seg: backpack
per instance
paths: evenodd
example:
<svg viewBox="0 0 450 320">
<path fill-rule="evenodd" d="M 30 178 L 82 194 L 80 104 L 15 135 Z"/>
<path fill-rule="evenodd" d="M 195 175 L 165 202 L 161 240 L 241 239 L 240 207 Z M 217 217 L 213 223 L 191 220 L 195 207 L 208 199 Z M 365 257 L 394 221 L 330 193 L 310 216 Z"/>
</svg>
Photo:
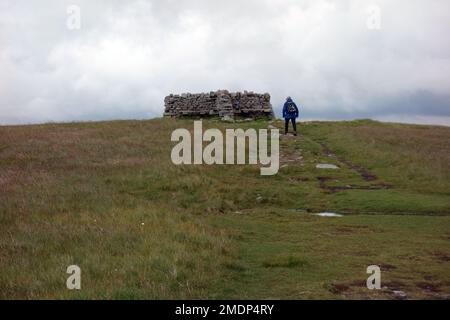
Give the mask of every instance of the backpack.
<svg viewBox="0 0 450 320">
<path fill-rule="evenodd" d="M 295 113 L 296 111 L 296 110 L 295 106 L 293 102 L 289 102 L 287 106 L 287 112 L 290 113 Z"/>
</svg>

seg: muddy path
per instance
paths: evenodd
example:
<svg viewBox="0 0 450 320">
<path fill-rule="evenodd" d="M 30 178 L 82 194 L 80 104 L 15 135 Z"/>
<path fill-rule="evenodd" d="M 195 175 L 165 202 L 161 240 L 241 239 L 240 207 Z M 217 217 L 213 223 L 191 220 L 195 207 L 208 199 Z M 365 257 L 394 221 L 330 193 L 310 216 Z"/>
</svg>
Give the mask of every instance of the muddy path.
<svg viewBox="0 0 450 320">
<path fill-rule="evenodd" d="M 289 134 L 282 138 L 291 142 L 296 140 L 303 141 L 305 138 L 313 143 L 320 145 L 323 154 L 328 158 L 332 158 L 340 163 L 341 167 L 345 167 L 357 173 L 365 183 L 363 184 L 354 184 L 330 185 L 330 182 L 337 180 L 334 177 L 325 175 L 316 177 L 319 183 L 319 187 L 330 192 L 336 192 L 350 190 L 373 190 L 390 189 L 394 187 L 393 185 L 381 182 L 377 182 L 378 177 L 365 168 L 350 161 L 342 156 L 336 154 L 327 146 L 323 143 L 314 141 L 300 134 L 296 136 Z M 284 167 L 290 164 L 295 163 L 302 166 L 306 164 L 306 162 L 302 155 L 302 149 L 290 150 L 282 146 L 281 151 L 280 166 Z M 302 179 L 289 178 L 291 182 L 299 182 L 296 180 L 304 180 Z"/>
<path fill-rule="evenodd" d="M 328 156 L 336 159 L 340 162 L 345 165 L 350 169 L 358 173 L 364 180 L 368 181 L 372 181 L 377 179 L 376 175 L 372 174 L 366 169 L 360 166 L 356 165 L 352 163 L 348 160 L 341 156 L 337 155 L 328 148 L 324 143 L 320 143 L 321 146 L 324 154 Z"/>
<path fill-rule="evenodd" d="M 378 178 L 375 174 L 371 173 L 365 168 L 361 166 L 355 164 L 343 157 L 336 154 L 328 147 L 323 143 L 319 143 L 322 148 L 322 152 L 328 157 L 334 158 L 343 165 L 360 175 L 364 181 L 374 181 L 368 185 L 360 185 L 350 184 L 346 185 L 330 186 L 326 183 L 334 179 L 334 178 L 325 176 L 321 176 L 317 177 L 319 181 L 320 188 L 326 190 L 333 192 L 341 191 L 346 190 L 372 190 L 389 189 L 393 188 L 393 184 L 380 183 L 375 182 Z"/>
</svg>

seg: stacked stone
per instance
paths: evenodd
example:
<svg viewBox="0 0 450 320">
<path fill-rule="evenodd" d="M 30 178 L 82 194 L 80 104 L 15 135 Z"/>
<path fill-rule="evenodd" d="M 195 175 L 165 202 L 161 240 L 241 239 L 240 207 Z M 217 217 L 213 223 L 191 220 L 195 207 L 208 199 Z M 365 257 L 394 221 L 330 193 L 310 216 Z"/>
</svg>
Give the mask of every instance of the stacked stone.
<svg viewBox="0 0 450 320">
<path fill-rule="evenodd" d="M 217 92 L 217 95 L 216 106 L 219 112 L 219 117 L 223 118 L 221 119 L 226 119 L 233 118 L 234 116 L 233 106 L 231 96 L 228 91 L 224 90 L 222 90 Z"/>
<path fill-rule="evenodd" d="M 253 92 L 249 92 L 245 91 L 243 94 L 239 92 L 232 94 L 233 106 L 235 114 L 239 114 L 242 116 L 250 115 L 253 117 L 268 117 L 273 118 L 274 116 L 272 107 L 270 101 L 270 94 L 267 93 L 263 94 L 258 94 Z"/>
<path fill-rule="evenodd" d="M 193 94 L 187 93 L 179 95 L 170 95 L 165 98 L 165 111 L 164 116 L 169 117 L 197 117 L 218 116 L 224 119 L 232 118 L 236 116 L 248 118 L 257 118 L 261 117 L 270 118 L 274 118 L 273 110 L 270 101 L 270 96 L 268 93 L 260 94 L 244 91 L 244 93 L 239 92 L 231 93 L 225 90 L 221 90 L 216 92 Z"/>
<path fill-rule="evenodd" d="M 165 98 L 165 116 L 175 117 L 186 116 L 206 116 L 211 115 L 218 114 L 218 110 L 216 105 L 217 95 L 215 92 L 212 92 L 208 94 L 203 93 L 201 94 L 190 94 L 188 93 L 179 95 L 175 95 L 171 94 Z"/>
</svg>

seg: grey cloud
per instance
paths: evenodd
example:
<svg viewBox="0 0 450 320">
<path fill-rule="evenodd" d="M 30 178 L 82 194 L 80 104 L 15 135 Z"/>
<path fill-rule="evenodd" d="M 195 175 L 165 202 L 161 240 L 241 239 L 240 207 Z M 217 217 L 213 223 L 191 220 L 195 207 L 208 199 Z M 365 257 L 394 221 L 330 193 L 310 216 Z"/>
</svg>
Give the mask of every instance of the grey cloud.
<svg viewBox="0 0 450 320">
<path fill-rule="evenodd" d="M 286 0 L 210 1 L 206 0 L 134 1 L 105 0 L 95 1 L 63 1 L 49 0 L 36 2 L 0 0 L 0 124 L 29 123 L 51 121 L 95 120 L 121 118 L 144 118 L 162 116 L 164 96 L 171 92 L 199 92 L 226 88 L 232 90 L 252 90 L 271 93 L 277 114 L 286 95 L 294 96 L 302 105 L 304 118 L 333 119 L 370 118 L 409 119 L 450 119 L 450 44 L 445 40 L 450 24 L 450 3 L 445 0 L 437 0 L 430 3 L 418 0 L 376 1 L 381 10 L 381 31 L 369 30 L 366 26 L 367 8 L 373 1 L 308 1 Z M 75 31 L 66 29 L 66 7 L 71 4 L 79 5 L 82 13 L 82 29 Z"/>
</svg>

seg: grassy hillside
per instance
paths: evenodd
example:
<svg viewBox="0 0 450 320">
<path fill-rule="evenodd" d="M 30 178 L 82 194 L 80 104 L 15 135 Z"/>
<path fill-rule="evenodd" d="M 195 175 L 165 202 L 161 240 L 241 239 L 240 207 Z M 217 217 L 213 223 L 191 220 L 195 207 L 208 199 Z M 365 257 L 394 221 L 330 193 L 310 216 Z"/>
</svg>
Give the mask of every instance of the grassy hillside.
<svg viewBox="0 0 450 320">
<path fill-rule="evenodd" d="M 258 166 L 174 166 L 170 159 L 172 130 L 182 127 L 192 129 L 192 120 L 155 119 L 147 121 L 123 121 L 0 127 L 0 298 L 59 298 L 78 299 L 105 298 L 128 299 L 217 298 L 273 298 L 292 299 L 315 298 L 398 298 L 394 291 L 402 290 L 410 298 L 450 298 L 450 128 L 442 127 L 387 124 L 371 121 L 333 122 L 308 122 L 300 125 L 301 137 L 286 136 L 281 139 L 281 168 L 277 176 L 260 176 Z M 365 287 L 367 265 L 381 265 L 383 290 L 371 291 Z M 80 266 L 82 273 L 82 289 L 77 291 L 66 290 L 66 267 L 72 264 Z M 268 123 L 263 121 L 231 124 L 210 120 L 203 123 L 204 128 L 267 128 Z M 311 214 L 324 211 L 344 213 L 343 218 L 324 218 Z M 316 163 L 334 163 L 340 170 L 315 169 Z"/>
</svg>

